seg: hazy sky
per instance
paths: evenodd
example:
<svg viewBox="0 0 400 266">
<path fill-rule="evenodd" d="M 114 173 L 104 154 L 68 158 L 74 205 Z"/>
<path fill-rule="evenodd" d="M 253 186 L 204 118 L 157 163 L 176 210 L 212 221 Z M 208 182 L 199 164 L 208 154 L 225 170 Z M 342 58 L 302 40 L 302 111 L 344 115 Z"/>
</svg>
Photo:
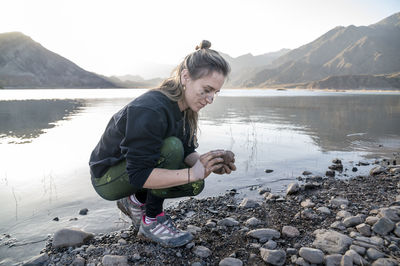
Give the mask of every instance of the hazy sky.
<svg viewBox="0 0 400 266">
<path fill-rule="evenodd" d="M 400 0 L 257 0 L 108 0 L 0 0 L 0 33 L 14 31 L 19 31 L 31 37 L 48 49 L 65 57 L 87 70 L 106 75 L 119 75 L 140 73 L 141 69 L 145 69 L 149 63 L 178 64 L 203 39 L 211 40 L 213 48 L 235 57 L 248 53 L 257 55 L 285 48 L 293 49 L 312 41 L 334 27 L 353 25 L 359 26 L 372 24 L 392 14 L 400 11 Z"/>
</svg>

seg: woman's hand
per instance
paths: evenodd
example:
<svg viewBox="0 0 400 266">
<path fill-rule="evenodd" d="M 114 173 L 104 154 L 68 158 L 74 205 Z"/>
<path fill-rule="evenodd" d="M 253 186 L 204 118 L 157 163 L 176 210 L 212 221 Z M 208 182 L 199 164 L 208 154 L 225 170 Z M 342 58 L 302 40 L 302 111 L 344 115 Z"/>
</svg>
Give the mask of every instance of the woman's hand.
<svg viewBox="0 0 400 266">
<path fill-rule="evenodd" d="M 231 151 L 224 151 L 225 157 L 224 155 L 223 158 L 225 158 L 225 160 L 229 160 L 231 161 L 227 162 L 224 161 L 223 166 L 215 171 L 213 171 L 213 173 L 221 175 L 224 174 L 230 174 L 231 172 L 236 170 L 234 154 Z M 228 152 L 230 156 L 226 156 L 226 153 Z"/>
<path fill-rule="evenodd" d="M 222 157 L 224 155 L 224 151 L 222 150 L 214 150 L 201 155 L 197 161 L 192 168 L 192 173 L 193 177 L 192 181 L 196 181 L 207 178 L 211 173 L 217 171 L 222 168 L 224 167 L 223 161 L 224 161 Z"/>
</svg>

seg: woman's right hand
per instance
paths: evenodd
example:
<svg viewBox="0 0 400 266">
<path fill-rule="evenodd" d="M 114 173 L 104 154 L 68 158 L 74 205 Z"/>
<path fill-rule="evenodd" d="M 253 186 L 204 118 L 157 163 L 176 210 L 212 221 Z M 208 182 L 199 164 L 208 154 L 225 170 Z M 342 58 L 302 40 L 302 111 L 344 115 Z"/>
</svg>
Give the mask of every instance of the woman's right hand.
<svg viewBox="0 0 400 266">
<path fill-rule="evenodd" d="M 222 157 L 224 155 L 224 151 L 222 150 L 214 150 L 216 151 L 211 151 L 204 154 L 200 155 L 200 157 L 197 161 L 192 168 L 193 179 L 191 180 L 196 181 L 207 178 L 211 173 L 218 170 L 223 167 L 223 163 L 224 161 Z"/>
</svg>

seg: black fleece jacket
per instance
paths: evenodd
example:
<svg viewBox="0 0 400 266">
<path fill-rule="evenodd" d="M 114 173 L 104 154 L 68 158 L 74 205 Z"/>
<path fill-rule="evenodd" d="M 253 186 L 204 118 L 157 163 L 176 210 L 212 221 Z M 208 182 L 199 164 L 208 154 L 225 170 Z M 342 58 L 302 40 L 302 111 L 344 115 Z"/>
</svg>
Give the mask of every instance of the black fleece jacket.
<svg viewBox="0 0 400 266">
<path fill-rule="evenodd" d="M 180 110 L 177 102 L 172 101 L 160 91 L 154 90 L 150 90 L 132 101 L 112 117 L 107 126 L 99 142 L 91 154 L 89 163 L 90 167 L 91 176 L 95 178 L 100 178 L 112 166 L 125 159 L 127 162 L 127 171 L 131 184 L 138 189 L 142 188 L 148 177 L 154 168 L 160 156 L 161 147 L 165 138 L 172 136 L 178 137 L 182 141 L 184 148 L 184 158 L 195 151 L 193 142 L 189 145 L 190 132 L 188 123 L 186 122 L 184 133 L 183 120 L 183 114 Z"/>
</svg>

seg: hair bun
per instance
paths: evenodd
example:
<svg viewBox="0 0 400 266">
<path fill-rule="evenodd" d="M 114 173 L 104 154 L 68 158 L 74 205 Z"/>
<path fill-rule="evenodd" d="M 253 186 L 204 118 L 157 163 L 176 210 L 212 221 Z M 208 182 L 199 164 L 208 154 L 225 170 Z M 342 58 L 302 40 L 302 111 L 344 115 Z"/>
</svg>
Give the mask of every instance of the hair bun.
<svg viewBox="0 0 400 266">
<path fill-rule="evenodd" d="M 195 50 L 196 48 L 196 50 L 205 49 L 209 49 L 211 46 L 211 42 L 207 40 L 202 40 L 200 44 L 196 46 Z"/>
</svg>

